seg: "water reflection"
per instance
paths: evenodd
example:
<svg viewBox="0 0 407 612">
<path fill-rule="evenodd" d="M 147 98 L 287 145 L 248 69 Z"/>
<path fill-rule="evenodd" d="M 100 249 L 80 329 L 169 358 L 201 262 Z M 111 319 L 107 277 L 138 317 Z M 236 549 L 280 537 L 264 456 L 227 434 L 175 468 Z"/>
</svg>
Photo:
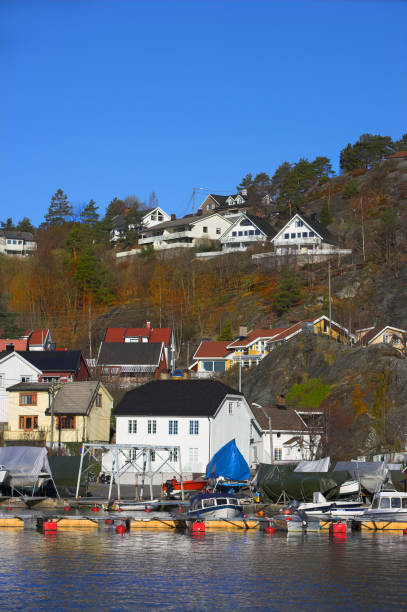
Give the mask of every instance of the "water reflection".
<svg viewBox="0 0 407 612">
<path fill-rule="evenodd" d="M 35 532 L 2 530 L 0 542 L 0 598 L 7 611 L 20 609 L 97 610 L 154 609 L 203 610 L 215 608 L 219 610 L 243 609 L 260 610 L 343 610 L 358 609 L 381 610 L 404 607 L 407 591 L 402 573 L 407 546 L 407 537 L 396 534 L 350 534 L 344 539 L 332 539 L 327 534 L 289 535 L 253 533 L 209 533 L 192 536 L 170 532 L 135 531 L 122 536 L 108 530 L 100 532 L 84 531 L 61 532 L 55 537 L 49 538 Z"/>
</svg>

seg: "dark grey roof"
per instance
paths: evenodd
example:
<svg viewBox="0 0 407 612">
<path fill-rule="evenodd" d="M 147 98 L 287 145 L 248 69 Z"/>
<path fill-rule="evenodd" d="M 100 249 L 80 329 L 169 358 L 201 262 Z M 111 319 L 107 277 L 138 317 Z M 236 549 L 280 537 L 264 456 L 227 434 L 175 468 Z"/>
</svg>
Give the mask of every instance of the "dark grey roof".
<svg viewBox="0 0 407 612">
<path fill-rule="evenodd" d="M 50 372 L 76 372 L 80 369 L 82 352 L 81 350 L 70 350 L 66 351 L 15 351 L 30 363 L 43 372 L 45 371 Z M 11 354 L 7 351 L 2 351 L 0 354 L 0 359 Z"/>
<path fill-rule="evenodd" d="M 29 241 L 34 241 L 34 237 L 32 233 L 30 232 L 22 232 L 15 230 L 0 230 L 1 234 L 2 235 L 6 238 L 11 239 L 17 239 Z"/>
<path fill-rule="evenodd" d="M 333 245 L 336 241 L 336 238 L 325 226 L 321 224 L 316 215 L 304 216 L 306 215 L 300 215 L 301 218 L 325 241 Z"/>
<path fill-rule="evenodd" d="M 273 226 L 264 219 L 255 215 L 246 214 L 247 218 L 261 231 L 267 236 L 271 238 L 275 236 L 277 232 L 276 231 Z"/>
<path fill-rule="evenodd" d="M 119 342 L 107 342 L 101 344 L 97 365 L 151 365 L 158 366 L 159 364 L 162 347 L 162 343 L 144 342 L 129 343 Z"/>
<path fill-rule="evenodd" d="M 235 390 L 219 381 L 213 380 L 160 380 L 151 382 L 127 392 L 114 411 L 115 416 L 141 416 L 145 415 L 160 416 L 184 416 L 209 417 L 214 415 L 224 398 L 228 395 L 243 396 L 241 392 Z"/>
<path fill-rule="evenodd" d="M 263 430 L 269 431 L 269 417 L 271 418 L 272 430 L 275 431 L 285 431 L 296 432 L 308 429 L 295 410 L 291 409 L 281 409 L 274 406 L 268 407 L 259 406 L 254 404 L 251 409 L 257 421 Z"/>
<path fill-rule="evenodd" d="M 48 391 L 51 386 L 51 383 L 33 382 L 22 382 L 11 386 L 6 389 L 8 391 Z"/>
</svg>

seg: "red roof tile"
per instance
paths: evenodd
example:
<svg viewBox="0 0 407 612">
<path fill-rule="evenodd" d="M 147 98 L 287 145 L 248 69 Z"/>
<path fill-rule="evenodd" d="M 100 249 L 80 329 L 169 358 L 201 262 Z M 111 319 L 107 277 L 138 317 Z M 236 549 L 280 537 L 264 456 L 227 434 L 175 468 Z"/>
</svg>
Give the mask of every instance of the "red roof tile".
<svg viewBox="0 0 407 612">
<path fill-rule="evenodd" d="M 163 342 L 166 347 L 168 347 L 170 343 L 171 336 L 172 330 L 171 328 L 155 328 L 157 329 L 152 329 L 150 337 L 150 342 Z"/>
<path fill-rule="evenodd" d="M 126 338 L 132 337 L 130 338 L 141 337 L 149 337 L 149 329 L 145 328 L 127 328 L 124 334 Z"/>
<path fill-rule="evenodd" d="M 38 345 L 43 346 L 49 332 L 49 330 L 47 329 L 35 329 L 33 330 L 28 330 L 25 335 L 30 337 L 29 338 L 29 345 Z"/>
<path fill-rule="evenodd" d="M 302 323 L 297 323 L 290 327 L 284 329 L 278 334 L 269 341 L 271 342 L 275 342 L 281 340 L 282 340 L 301 331 L 302 327 Z"/>
<path fill-rule="evenodd" d="M 203 341 L 196 351 L 194 355 L 194 359 L 205 358 L 221 358 L 226 356 L 231 353 L 226 348 L 230 341 Z"/>
<path fill-rule="evenodd" d="M 104 342 L 124 342 L 124 337 L 126 330 L 126 328 L 107 328 L 105 336 Z"/>
<path fill-rule="evenodd" d="M 0 351 L 6 351 L 8 343 L 9 344 L 13 344 L 14 346 L 14 350 L 19 351 L 23 351 L 27 350 L 27 340 L 23 339 L 0 339 Z"/>
<path fill-rule="evenodd" d="M 399 151 L 387 156 L 387 159 L 394 158 L 406 158 L 407 156 L 407 151 Z"/>
</svg>

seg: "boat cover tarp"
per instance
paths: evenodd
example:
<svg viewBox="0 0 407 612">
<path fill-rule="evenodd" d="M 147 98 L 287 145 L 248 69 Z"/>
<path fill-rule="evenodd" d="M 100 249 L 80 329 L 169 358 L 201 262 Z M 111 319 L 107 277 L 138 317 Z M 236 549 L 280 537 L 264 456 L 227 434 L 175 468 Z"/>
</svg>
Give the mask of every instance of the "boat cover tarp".
<svg viewBox="0 0 407 612">
<path fill-rule="evenodd" d="M 257 474 L 256 483 L 261 494 L 262 500 L 276 502 L 284 491 L 289 498 L 299 500 L 312 501 L 314 492 L 319 492 L 323 494 L 327 500 L 338 496 L 340 487 L 343 483 L 350 479 L 350 474 L 346 471 L 328 472 L 316 473 L 318 472 L 293 472 L 289 470 L 288 466 L 281 466 L 269 464 L 260 464 Z"/>
<path fill-rule="evenodd" d="M 319 460 L 309 461 L 303 460 L 298 464 L 294 470 L 294 472 L 328 472 L 330 463 L 330 457 L 326 457 Z"/>
<path fill-rule="evenodd" d="M 387 464 L 383 462 L 344 461 L 343 461 L 337 463 L 333 472 L 346 470 L 351 474 L 352 478 L 360 482 L 361 485 L 367 492 L 372 493 L 379 491 L 381 486 L 387 477 L 388 471 Z"/>
<path fill-rule="evenodd" d="M 213 478 L 223 477 L 230 480 L 248 480 L 250 477 L 250 468 L 237 446 L 234 438 L 216 452 L 206 467 L 206 479 Z"/>
<path fill-rule="evenodd" d="M 397 470 L 391 470 L 390 473 L 391 481 L 393 484 L 396 490 L 400 492 L 407 492 L 407 474 L 401 471 Z"/>
<path fill-rule="evenodd" d="M 4 465 L 8 470 L 10 479 L 7 483 L 14 487 L 25 486 L 29 486 L 37 484 L 39 475 L 51 474 L 46 447 L 18 446 L 7 446 L 5 447 L 0 447 L 0 465 Z"/>
<path fill-rule="evenodd" d="M 76 487 L 77 483 L 81 456 L 61 456 L 53 455 L 49 457 L 49 462 L 56 487 Z M 90 461 L 89 456 L 85 456 L 83 463 L 83 469 L 81 479 L 81 484 L 86 483 L 86 473 L 85 469 L 89 466 Z"/>
</svg>

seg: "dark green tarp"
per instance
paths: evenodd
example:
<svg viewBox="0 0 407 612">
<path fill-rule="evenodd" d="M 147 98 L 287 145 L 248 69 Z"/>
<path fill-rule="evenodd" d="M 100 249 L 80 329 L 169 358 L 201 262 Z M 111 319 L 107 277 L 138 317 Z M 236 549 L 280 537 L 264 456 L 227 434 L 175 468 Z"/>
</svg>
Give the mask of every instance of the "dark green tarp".
<svg viewBox="0 0 407 612">
<path fill-rule="evenodd" d="M 314 492 L 320 492 L 328 499 L 337 497 L 339 493 L 340 485 L 350 479 L 350 474 L 346 471 L 328 472 L 292 472 L 289 467 L 269 464 L 260 464 L 256 478 L 256 485 L 261 494 L 262 500 L 276 502 L 284 490 L 288 498 L 307 501 L 312 501 Z"/>
<path fill-rule="evenodd" d="M 390 472 L 391 478 L 391 480 L 396 490 L 400 492 L 407 492 L 407 476 L 404 472 L 391 470 Z"/>
<path fill-rule="evenodd" d="M 57 489 L 64 487 L 76 487 L 78 476 L 81 456 L 62 456 L 52 455 L 48 457 L 52 475 Z M 89 463 L 89 457 L 84 458 L 81 481 L 81 485 L 86 484 L 86 473 L 84 473 L 85 467 L 88 467 Z"/>
</svg>

